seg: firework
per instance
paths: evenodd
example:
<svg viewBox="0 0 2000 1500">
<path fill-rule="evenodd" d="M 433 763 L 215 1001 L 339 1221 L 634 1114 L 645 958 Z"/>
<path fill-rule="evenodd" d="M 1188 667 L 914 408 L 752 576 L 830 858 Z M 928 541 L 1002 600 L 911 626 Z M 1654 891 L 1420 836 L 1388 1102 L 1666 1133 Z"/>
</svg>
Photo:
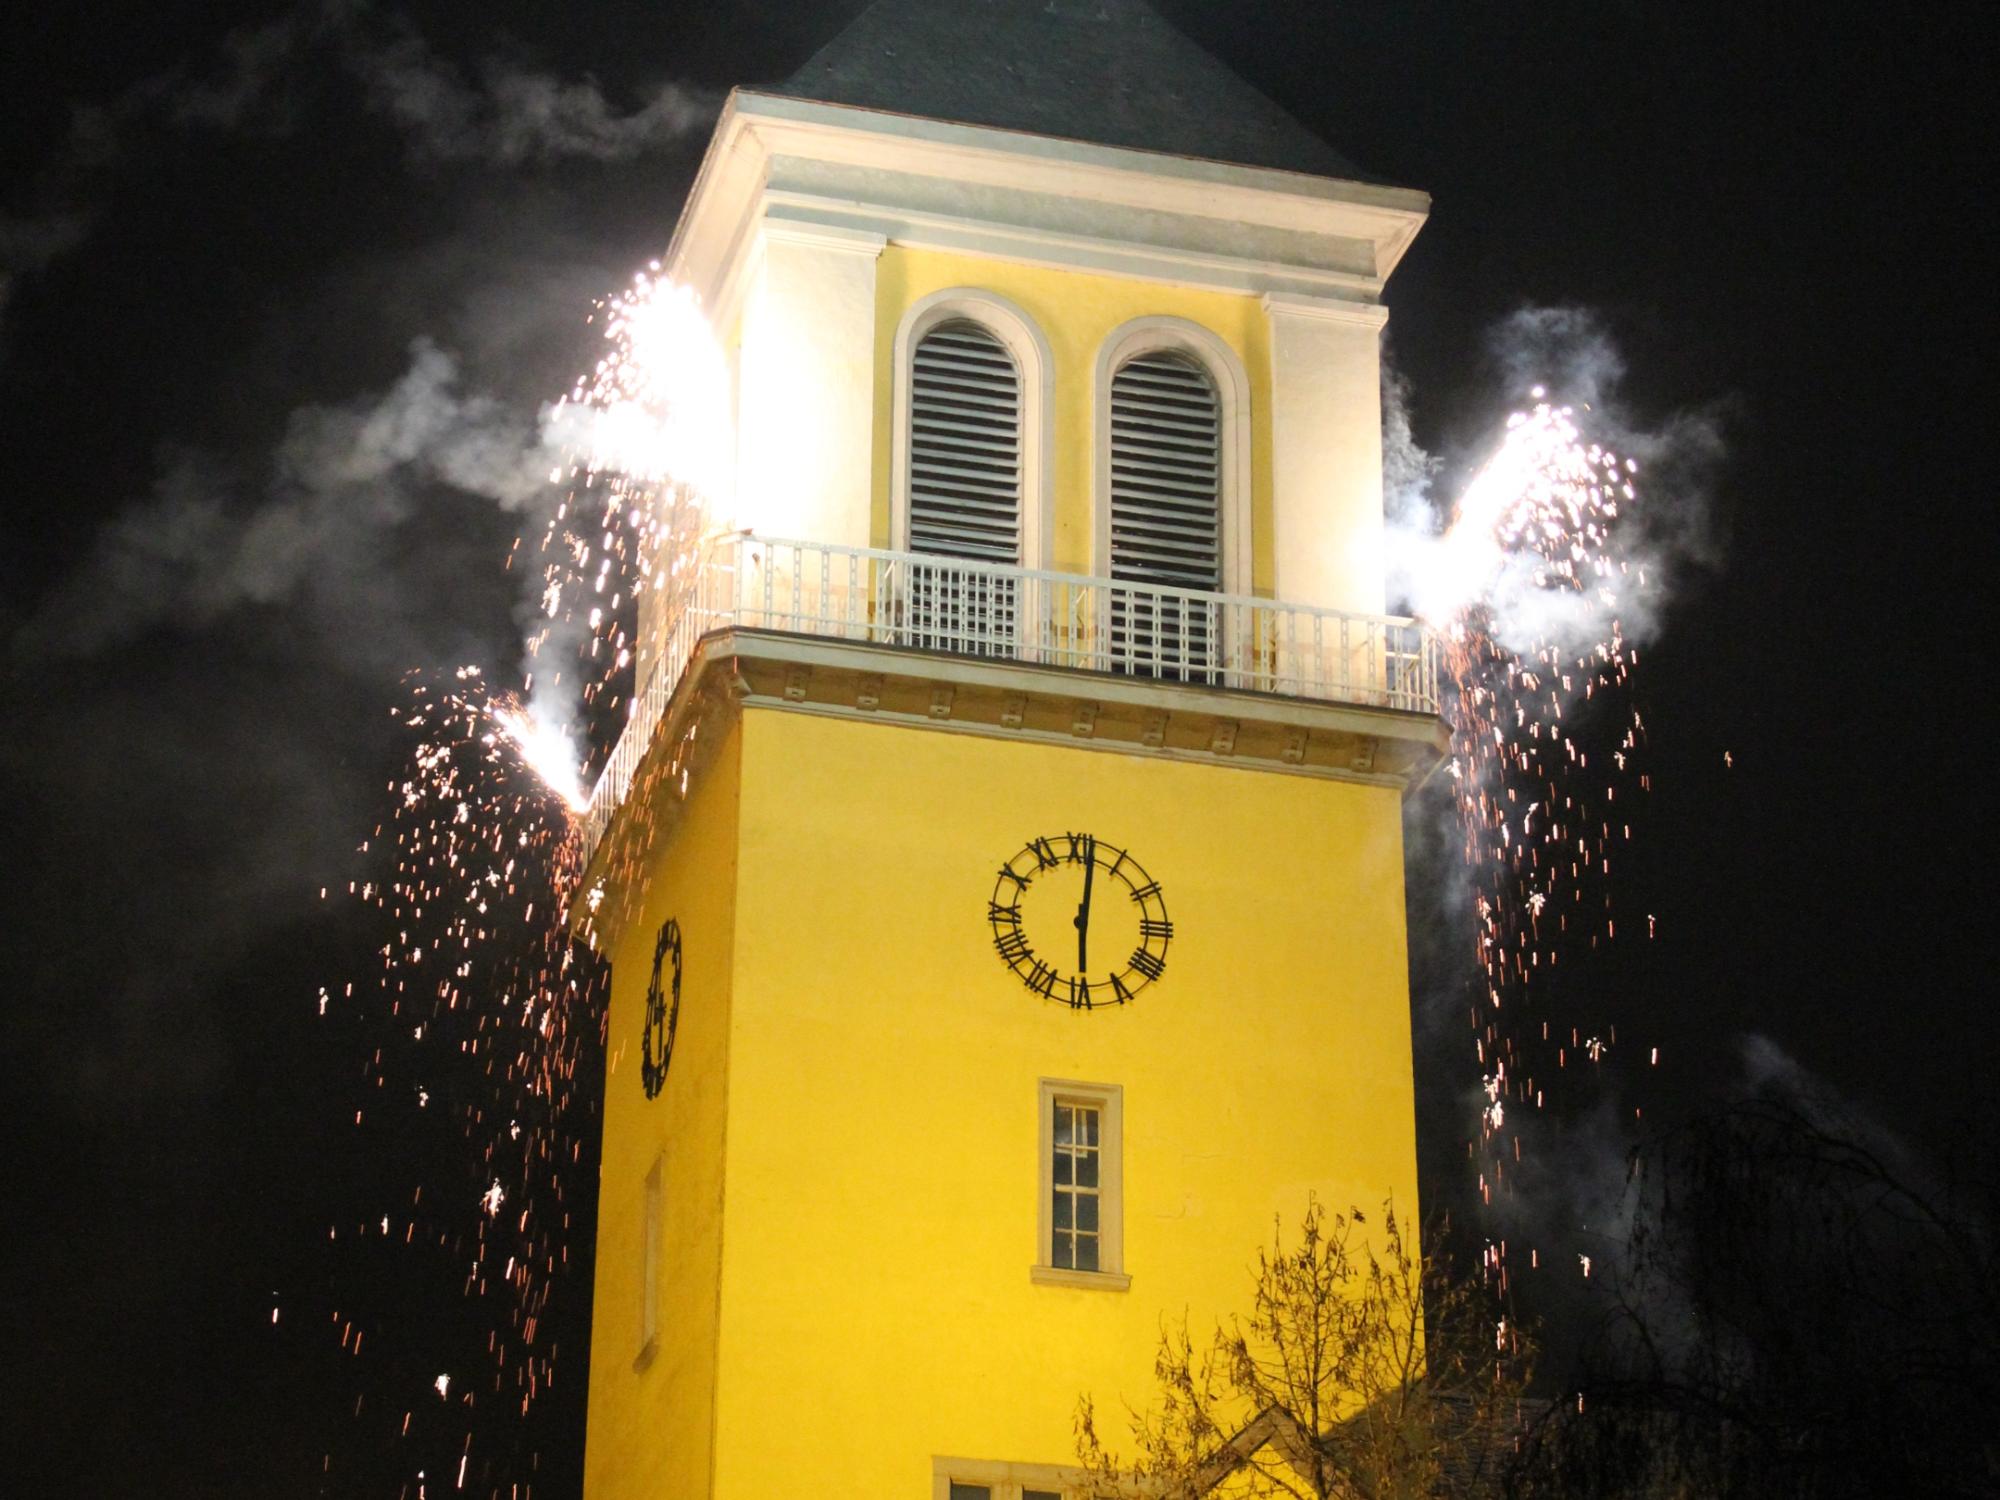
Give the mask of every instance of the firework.
<svg viewBox="0 0 2000 1500">
<path fill-rule="evenodd" d="M 1630 690 L 1637 654 L 1624 635 L 1620 616 L 1646 584 L 1644 572 L 1620 547 L 1620 517 L 1637 501 L 1636 465 L 1587 438 L 1579 412 L 1551 404 L 1536 390 L 1534 407 L 1511 417 L 1499 448 L 1468 484 L 1445 534 L 1420 546 L 1412 577 L 1418 608 L 1439 629 L 1451 694 L 1452 754 L 1447 766 L 1474 893 L 1475 945 L 1484 997 L 1470 1015 L 1485 1097 L 1479 1116 L 1481 1199 L 1490 1203 L 1521 1150 L 1511 1111 L 1545 1109 L 1550 1087 L 1567 1069 L 1601 1064 L 1616 1039 L 1615 1028 L 1588 1031 L 1536 1018 L 1531 998 L 1569 952 L 1611 941 L 1618 931 L 1611 878 L 1619 849 L 1631 839 L 1631 805 L 1650 785 L 1640 765 L 1645 730 Z"/>
<path fill-rule="evenodd" d="M 356 1225 L 330 1225 L 329 1240 L 353 1256 L 388 1247 L 405 1257 L 402 1278 L 455 1288 L 465 1316 L 444 1321 L 477 1368 L 362 1367 L 343 1467 L 401 1476 L 404 1496 L 422 1492 L 424 1473 L 451 1473 L 457 1486 L 528 1500 L 541 1462 L 529 1417 L 557 1377 L 560 1329 L 585 1326 L 588 1287 L 571 1254 L 579 1236 L 572 1191 L 594 1124 L 593 1066 L 603 1043 L 603 970 L 569 943 L 569 910 L 578 873 L 576 817 L 590 802 L 577 736 L 609 740 L 644 662 L 629 633 L 682 579 L 728 485 L 729 432 L 720 357 L 698 305 L 652 270 L 596 309 L 606 354 L 547 415 L 545 426 L 565 447 L 542 536 L 517 540 L 507 567 L 530 558 L 539 619 L 526 641 L 520 690 L 494 688 L 479 667 L 409 676 L 407 701 L 392 711 L 408 738 L 406 770 L 388 786 L 388 810 L 362 848 L 376 874 L 349 887 L 381 930 L 372 973 L 318 994 L 318 1013 L 357 1028 L 367 1059 L 352 1129 L 379 1133 L 379 1158 L 427 1164 L 393 1208 Z M 399 1330 L 334 1310 L 341 1353 L 359 1362 L 366 1335 Z"/>
</svg>

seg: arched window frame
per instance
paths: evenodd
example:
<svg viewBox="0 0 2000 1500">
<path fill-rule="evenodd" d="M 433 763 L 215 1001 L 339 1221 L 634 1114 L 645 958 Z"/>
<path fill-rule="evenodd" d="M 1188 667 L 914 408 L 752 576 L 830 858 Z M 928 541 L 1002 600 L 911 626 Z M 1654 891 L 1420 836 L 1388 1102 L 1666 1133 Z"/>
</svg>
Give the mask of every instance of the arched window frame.
<svg viewBox="0 0 2000 1500">
<path fill-rule="evenodd" d="M 1112 382 L 1116 371 L 1133 356 L 1170 350 L 1191 357 L 1204 368 L 1216 386 L 1221 433 L 1220 495 L 1223 592 L 1248 596 L 1252 590 L 1250 386 L 1246 368 L 1229 344 L 1209 329 L 1183 318 L 1148 315 L 1131 320 L 1111 331 L 1099 349 L 1094 383 L 1093 534 L 1093 575 L 1105 578 L 1111 575 L 1111 486 Z"/>
<path fill-rule="evenodd" d="M 956 287 L 933 293 L 912 304 L 898 326 L 894 346 L 893 454 L 891 480 L 891 548 L 910 550 L 910 485 L 913 357 L 917 344 L 939 324 L 960 320 L 975 322 L 1000 340 L 1015 360 L 1021 376 L 1021 538 L 1022 566 L 1046 569 L 1053 536 L 1048 507 L 1051 490 L 1051 448 L 1047 432 L 1053 380 L 1053 360 L 1047 340 L 1030 316 L 1010 299 L 980 288 Z"/>
</svg>

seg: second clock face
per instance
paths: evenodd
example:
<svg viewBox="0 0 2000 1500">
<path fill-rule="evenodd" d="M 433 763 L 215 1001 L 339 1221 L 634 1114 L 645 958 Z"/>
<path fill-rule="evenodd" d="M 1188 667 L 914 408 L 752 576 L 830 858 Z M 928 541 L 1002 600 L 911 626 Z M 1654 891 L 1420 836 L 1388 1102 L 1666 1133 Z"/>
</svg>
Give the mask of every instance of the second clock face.
<svg viewBox="0 0 2000 1500">
<path fill-rule="evenodd" d="M 641 1079 L 647 1098 L 656 1098 L 663 1088 L 671 1056 L 677 1023 L 682 974 L 681 927 L 676 919 L 669 919 L 659 930 L 647 992 L 641 1056 Z"/>
<path fill-rule="evenodd" d="M 998 870 L 987 916 L 998 956 L 1032 992 L 1080 1010 L 1125 1003 L 1163 975 L 1173 930 L 1161 887 L 1126 850 L 1079 832 L 1032 839 Z"/>
</svg>

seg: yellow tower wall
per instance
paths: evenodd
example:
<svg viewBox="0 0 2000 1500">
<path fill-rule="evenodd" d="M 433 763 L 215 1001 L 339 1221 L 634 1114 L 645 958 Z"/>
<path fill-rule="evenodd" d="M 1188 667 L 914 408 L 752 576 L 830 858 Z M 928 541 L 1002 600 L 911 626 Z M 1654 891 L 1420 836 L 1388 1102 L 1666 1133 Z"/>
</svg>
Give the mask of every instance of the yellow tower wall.
<svg viewBox="0 0 2000 1500">
<path fill-rule="evenodd" d="M 728 1104 L 741 738 L 731 733 L 696 783 L 672 830 L 652 849 L 642 890 L 613 895 L 637 903 L 609 954 L 612 967 L 586 1438 L 585 1489 L 595 1499 L 707 1495 L 710 1483 L 717 1346 L 717 1296 L 722 1254 L 724 1138 Z M 656 1098 L 646 1098 L 640 1078 L 646 991 L 657 934 L 670 917 L 683 928 L 683 980 L 675 1041 L 664 1087 Z M 640 1336 L 645 1277 L 642 1249 L 647 1177 L 657 1160 L 662 1172 L 656 1343 L 649 1357 L 641 1356 Z"/>
<path fill-rule="evenodd" d="M 877 1497 L 927 1495 L 934 1454 L 1051 1465 L 1070 1462 L 1075 1398 L 1091 1391 L 1111 1414 L 1146 1396 L 1161 1321 L 1188 1312 L 1197 1331 L 1245 1304 L 1254 1249 L 1316 1194 L 1332 1207 L 1417 1209 L 1399 795 L 1390 788 L 751 706 L 742 729 L 733 978 L 728 993 L 726 1235 L 722 1244 L 713 1495 L 735 1500 L 794 1492 Z M 984 913 L 997 866 L 1032 837 L 1073 830 L 1125 846 L 1163 886 L 1176 928 L 1165 977 L 1124 1008 L 1078 1013 L 1032 995 L 996 957 Z M 1038 1079 L 1123 1086 L 1125 1292 L 1037 1284 Z M 606 1215 L 644 1167 L 621 1133 L 657 1142 L 657 1124 L 634 1125 L 638 1087 L 619 1072 L 606 1125 Z M 713 907 L 726 862 L 684 835 L 663 863 L 662 897 L 690 911 Z M 637 937 L 620 965 L 611 1047 L 629 1057 L 636 1044 Z M 649 1439 L 634 1403 L 619 1404 L 604 1431 L 592 1386 L 592 1456 Z M 593 1370 L 618 1375 L 620 1310 L 609 1320 Z M 723 1066 L 706 1028 L 675 1074 Z M 599 1287 L 615 1278 L 625 1246 L 606 1232 Z M 700 1149 L 718 1139 L 712 1112 L 700 1118 Z M 700 921 L 689 926 L 689 953 L 706 950 Z M 690 989 L 705 1018 L 724 1006 Z M 673 1482 L 649 1494 L 700 1494 Z"/>
</svg>

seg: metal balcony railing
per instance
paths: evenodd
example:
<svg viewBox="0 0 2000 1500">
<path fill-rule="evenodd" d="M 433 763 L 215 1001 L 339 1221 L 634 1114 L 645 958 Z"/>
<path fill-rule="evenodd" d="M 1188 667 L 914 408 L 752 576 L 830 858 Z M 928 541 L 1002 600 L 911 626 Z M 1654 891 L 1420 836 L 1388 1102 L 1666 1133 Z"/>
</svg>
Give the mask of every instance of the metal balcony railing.
<svg viewBox="0 0 2000 1500">
<path fill-rule="evenodd" d="M 728 627 L 756 629 L 1177 683 L 1194 684 L 1422 713 L 1438 712 L 1438 656 L 1430 634 L 1414 620 L 1334 611 L 1261 599 L 909 553 L 781 540 L 739 532 L 711 540 L 670 606 L 661 646 L 631 704 L 631 716 L 594 789 L 581 829 L 586 863 L 630 789 L 632 778 L 702 636 Z"/>
</svg>

